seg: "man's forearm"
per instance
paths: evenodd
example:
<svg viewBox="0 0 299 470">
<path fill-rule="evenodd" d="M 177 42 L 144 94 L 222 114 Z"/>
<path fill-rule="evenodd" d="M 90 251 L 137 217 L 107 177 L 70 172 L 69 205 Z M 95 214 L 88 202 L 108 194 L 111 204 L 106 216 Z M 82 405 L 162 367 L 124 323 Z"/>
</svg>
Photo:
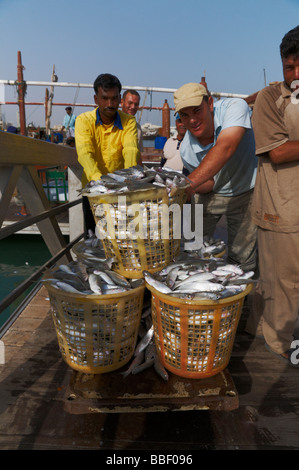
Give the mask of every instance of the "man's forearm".
<svg viewBox="0 0 299 470">
<path fill-rule="evenodd" d="M 210 150 L 200 164 L 188 177 L 191 181 L 192 189 L 196 192 L 201 192 L 202 186 L 208 182 L 213 181 L 214 176 L 220 171 L 229 158 L 227 158 L 223 152 L 215 146 Z"/>
<path fill-rule="evenodd" d="M 192 182 L 192 188 L 196 193 L 198 188 L 208 181 L 213 179 L 214 177 L 223 167 L 233 155 L 236 151 L 239 144 L 245 133 L 245 128 L 239 127 L 232 127 L 224 130 L 220 133 L 216 143 L 207 153 L 200 164 L 189 176 L 189 177 Z"/>
<path fill-rule="evenodd" d="M 269 152 L 269 156 L 272 163 L 277 164 L 289 163 L 299 161 L 299 141 L 288 141 L 274 149 Z"/>
</svg>

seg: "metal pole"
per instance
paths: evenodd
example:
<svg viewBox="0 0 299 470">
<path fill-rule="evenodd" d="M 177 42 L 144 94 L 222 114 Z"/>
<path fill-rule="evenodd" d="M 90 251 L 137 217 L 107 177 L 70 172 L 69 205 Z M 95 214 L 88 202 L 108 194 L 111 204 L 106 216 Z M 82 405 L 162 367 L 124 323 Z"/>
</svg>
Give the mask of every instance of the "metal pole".
<svg viewBox="0 0 299 470">
<path fill-rule="evenodd" d="M 54 83 L 48 82 L 26 81 L 26 86 L 41 86 L 70 87 L 93 88 L 92 84 L 77 83 L 59 82 Z M 153 87 L 131 86 L 122 86 L 122 89 L 133 89 L 139 91 L 153 92 L 172 93 L 176 92 L 176 88 L 163 88 Z M 210 91 L 211 95 L 214 95 L 218 97 L 226 97 L 245 98 L 249 96 L 248 94 L 240 94 L 221 92 L 216 92 Z M 0 79 L 0 84 L 9 85 L 16 85 L 16 82 L 12 80 L 4 80 Z"/>
<path fill-rule="evenodd" d="M 45 127 L 47 130 L 48 126 L 48 109 L 49 95 L 49 91 L 47 87 L 45 90 Z M 28 106 L 28 103 L 27 104 Z"/>
</svg>

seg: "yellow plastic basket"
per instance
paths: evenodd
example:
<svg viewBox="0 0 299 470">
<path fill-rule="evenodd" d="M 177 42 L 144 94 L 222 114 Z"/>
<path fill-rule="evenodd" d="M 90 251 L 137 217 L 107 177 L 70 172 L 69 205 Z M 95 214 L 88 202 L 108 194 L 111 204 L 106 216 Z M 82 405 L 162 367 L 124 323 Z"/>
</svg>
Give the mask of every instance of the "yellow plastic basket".
<svg viewBox="0 0 299 470">
<path fill-rule="evenodd" d="M 180 250 L 181 231 L 177 237 L 177 224 L 175 229 L 174 219 L 177 215 L 181 216 L 182 208 L 186 199 L 185 190 L 187 186 L 180 188 L 176 188 L 170 198 L 165 188 L 150 189 L 120 194 L 107 194 L 100 196 L 88 196 L 90 204 L 97 226 L 97 235 L 102 241 L 105 252 L 107 258 L 117 258 L 112 269 L 128 278 L 142 278 L 144 270 L 154 273 L 166 266 L 176 257 Z M 138 227 L 142 225 L 142 232 L 135 231 L 132 237 L 132 228 Z M 136 213 L 132 209 L 137 207 L 141 208 L 139 213 L 136 220 Z M 167 211 L 167 218 L 162 214 L 165 207 Z M 120 218 L 120 207 L 123 215 Z M 181 230 L 180 220 L 178 229 Z"/>
<path fill-rule="evenodd" d="M 44 282 L 49 294 L 51 309 L 59 346 L 63 359 L 73 369 L 84 373 L 99 374 L 113 371 L 123 366 L 132 358 L 135 349 L 143 304 L 144 285 L 120 294 L 104 295 L 83 295 L 68 293 L 56 288 L 49 282 Z"/>
<path fill-rule="evenodd" d="M 159 292 L 146 282 L 146 287 L 152 292 L 152 314 L 155 342 L 159 356 L 165 368 L 179 376 L 196 379 L 208 377 L 218 374 L 228 365 L 245 296 L 251 291 L 251 284 L 240 294 L 216 302 L 210 301 L 187 300 L 170 296 Z"/>
</svg>

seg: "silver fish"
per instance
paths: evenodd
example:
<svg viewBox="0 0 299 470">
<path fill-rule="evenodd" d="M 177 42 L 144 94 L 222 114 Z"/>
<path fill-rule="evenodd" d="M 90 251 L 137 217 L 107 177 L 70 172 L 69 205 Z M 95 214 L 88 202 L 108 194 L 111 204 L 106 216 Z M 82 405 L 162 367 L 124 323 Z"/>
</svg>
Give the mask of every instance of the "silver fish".
<svg viewBox="0 0 299 470">
<path fill-rule="evenodd" d="M 214 279 L 214 277 L 212 273 L 206 272 L 198 272 L 200 273 L 193 274 L 193 275 L 186 278 L 185 280 L 177 282 L 174 287 L 175 290 L 178 287 L 184 286 L 184 285 L 198 281 L 209 281 L 213 279 Z"/>
<path fill-rule="evenodd" d="M 143 363 L 144 359 L 144 351 L 142 351 L 136 355 L 131 363 L 129 367 L 126 371 L 120 373 L 125 378 L 132 373 L 134 369 L 138 366 Z"/>
<path fill-rule="evenodd" d="M 169 271 L 167 275 L 166 282 L 167 285 L 172 288 L 174 285 L 180 271 L 181 271 L 181 267 L 180 266 L 176 266 Z"/>
<path fill-rule="evenodd" d="M 211 300 L 215 302 L 217 302 L 222 296 L 223 290 L 220 292 L 205 292 L 195 293 L 193 297 L 192 295 L 192 300 Z"/>
<path fill-rule="evenodd" d="M 102 291 L 104 295 L 106 295 L 119 294 L 127 291 L 127 288 L 125 288 L 120 286 L 116 286 L 111 288 L 105 289 L 105 287 L 102 288 Z"/>
<path fill-rule="evenodd" d="M 143 272 L 146 282 L 157 290 L 163 293 L 171 293 L 172 291 L 170 288 L 163 283 L 157 280 L 146 271 Z"/>
<path fill-rule="evenodd" d="M 111 277 L 107 273 L 106 271 L 102 271 L 102 270 L 95 269 L 93 272 L 93 274 L 99 276 L 102 280 L 108 284 L 115 285 L 115 284 Z"/>
<path fill-rule="evenodd" d="M 122 176 L 116 172 L 112 173 L 108 173 L 107 175 L 119 182 L 124 182 L 126 178 L 124 177 L 126 176 Z"/>
<path fill-rule="evenodd" d="M 156 355 L 157 355 L 155 343 L 154 344 L 153 340 L 152 338 L 150 342 L 148 345 L 145 350 L 145 360 L 148 361 L 154 359 L 155 359 Z"/>
<path fill-rule="evenodd" d="M 146 334 L 141 340 L 136 347 L 134 355 L 136 356 L 139 352 L 143 351 L 147 347 L 150 342 L 152 338 L 154 333 L 154 330 L 153 325 L 147 332 Z"/>
<path fill-rule="evenodd" d="M 131 286 L 130 282 L 123 276 L 120 274 L 114 271 L 111 271 L 111 269 L 108 273 L 107 270 L 103 270 L 105 271 L 114 283 L 121 286 L 130 288 Z"/>
<path fill-rule="evenodd" d="M 233 296 L 238 294 L 242 292 L 243 292 L 244 289 L 241 288 L 241 286 L 230 286 L 226 288 L 221 292 L 221 298 L 224 298 Z"/>
<path fill-rule="evenodd" d="M 236 265 L 229 264 L 225 264 L 224 266 L 219 267 L 219 269 L 227 272 L 231 272 L 238 275 L 243 275 L 244 273 L 244 272 L 241 268 Z"/>
<path fill-rule="evenodd" d="M 102 294 L 102 291 L 101 284 L 97 275 L 93 273 L 91 273 L 88 277 L 89 284 L 92 291 L 97 294 Z"/>
<path fill-rule="evenodd" d="M 80 291 L 75 288 L 69 284 L 65 282 L 61 281 L 57 281 L 56 284 L 54 284 L 56 287 L 60 289 L 70 293 L 83 294 L 86 292 L 84 291 Z"/>
<path fill-rule="evenodd" d="M 138 366 L 137 366 L 132 370 L 132 374 L 134 375 L 139 373 L 142 372 L 150 367 L 154 364 L 154 359 L 150 359 L 150 360 L 144 362 Z"/>
<path fill-rule="evenodd" d="M 71 268 L 67 265 L 62 264 L 60 265 L 59 266 L 58 270 L 62 271 L 68 274 L 75 275 L 75 274 Z"/>
<path fill-rule="evenodd" d="M 158 355 L 156 355 L 154 362 L 154 367 L 156 371 L 161 378 L 166 381 L 168 381 L 169 377 L 169 375 L 165 368 L 164 367 Z"/>
<path fill-rule="evenodd" d="M 174 292 L 188 293 L 205 292 L 219 292 L 224 289 L 223 285 L 219 283 L 208 281 L 196 281 L 185 284 L 184 286 L 180 286 L 173 291 Z"/>
</svg>

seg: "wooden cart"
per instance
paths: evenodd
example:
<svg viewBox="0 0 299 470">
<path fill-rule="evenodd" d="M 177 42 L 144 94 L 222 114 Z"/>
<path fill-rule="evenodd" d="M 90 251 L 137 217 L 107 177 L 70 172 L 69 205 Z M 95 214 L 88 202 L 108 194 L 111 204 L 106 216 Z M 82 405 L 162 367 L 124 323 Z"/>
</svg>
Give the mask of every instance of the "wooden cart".
<svg viewBox="0 0 299 470">
<path fill-rule="evenodd" d="M 238 393 L 231 376 L 227 368 L 213 377 L 201 379 L 188 379 L 169 373 L 169 380 L 165 381 L 159 377 L 152 367 L 138 374 L 124 378 L 121 373 L 126 367 L 116 371 L 99 375 L 90 375 L 74 371 L 71 378 L 70 383 L 65 395 L 65 410 L 72 414 L 101 413 L 114 413 L 157 412 L 199 410 L 233 410 L 239 407 Z"/>
</svg>

